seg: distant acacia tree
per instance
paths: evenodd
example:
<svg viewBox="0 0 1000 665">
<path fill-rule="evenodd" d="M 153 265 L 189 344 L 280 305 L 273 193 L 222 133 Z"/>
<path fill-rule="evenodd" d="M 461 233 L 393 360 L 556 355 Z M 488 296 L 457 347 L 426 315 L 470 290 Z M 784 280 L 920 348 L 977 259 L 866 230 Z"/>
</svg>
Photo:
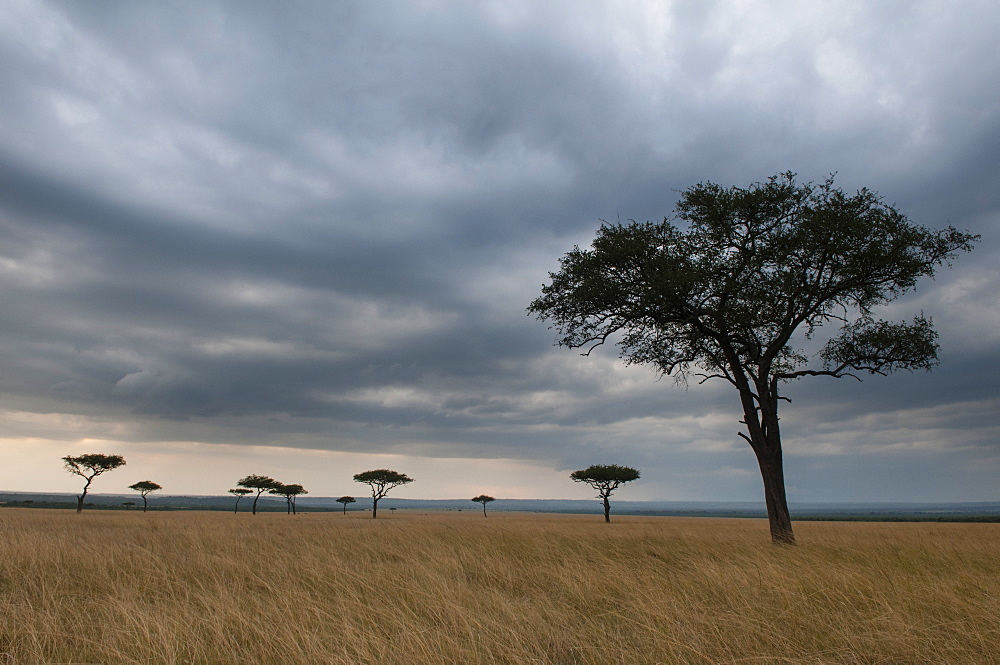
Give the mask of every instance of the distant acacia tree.
<svg viewBox="0 0 1000 665">
<path fill-rule="evenodd" d="M 484 494 L 475 497 L 471 499 L 474 502 L 481 503 L 483 507 L 484 517 L 487 517 L 486 505 L 491 502 L 495 501 L 495 498 Z"/>
<path fill-rule="evenodd" d="M 286 500 L 288 514 L 296 514 L 296 508 L 295 501 L 296 497 L 308 493 L 301 484 L 285 484 L 279 483 L 274 487 L 269 489 L 268 492 L 274 495 L 283 496 Z"/>
<path fill-rule="evenodd" d="M 262 475 L 249 475 L 238 481 L 237 486 L 241 488 L 245 488 L 256 491 L 256 495 L 253 503 L 252 514 L 256 515 L 256 507 L 261 494 L 274 488 L 282 484 L 270 477 Z"/>
<path fill-rule="evenodd" d="M 401 473 L 386 469 L 378 469 L 360 473 L 353 476 L 354 480 L 358 482 L 370 485 L 373 502 L 373 519 L 377 518 L 377 507 L 378 501 L 382 498 L 392 489 L 398 486 L 413 482 L 413 479 Z"/>
<path fill-rule="evenodd" d="M 160 485 L 154 482 L 148 480 L 144 480 L 129 486 L 129 489 L 140 492 L 143 502 L 143 512 L 147 512 L 147 495 L 163 488 Z"/>
<path fill-rule="evenodd" d="M 301 486 L 303 485 L 295 484 L 290 486 L 294 491 L 291 495 L 291 503 L 293 515 L 296 514 L 297 506 L 296 502 L 298 497 L 310 493 Z"/>
<path fill-rule="evenodd" d="M 343 504 L 343 512 L 346 516 L 347 505 L 356 502 L 356 499 L 352 496 L 348 496 L 346 495 L 336 499 L 336 502 Z"/>
<path fill-rule="evenodd" d="M 122 505 L 127 509 L 125 510 L 130 510 L 132 507 L 136 505 L 136 503 L 131 501 L 126 501 L 128 502 L 123 502 Z"/>
<path fill-rule="evenodd" d="M 640 472 L 636 469 L 630 467 L 615 465 L 592 465 L 586 469 L 573 472 L 570 476 L 573 481 L 586 483 L 599 492 L 598 497 L 603 501 L 605 521 L 610 523 L 610 505 L 609 498 L 612 494 L 621 484 L 635 480 L 640 477 Z"/>
<path fill-rule="evenodd" d="M 81 513 L 84 506 L 84 501 L 91 484 L 97 476 L 125 465 L 127 463 L 121 455 L 85 454 L 78 456 L 66 456 L 62 458 L 66 471 L 84 478 L 86 482 L 81 493 L 77 498 L 77 513 Z"/>
<path fill-rule="evenodd" d="M 253 493 L 250 489 L 240 487 L 240 488 L 229 489 L 228 492 L 236 496 L 236 504 L 234 510 L 234 514 L 238 513 L 238 508 L 239 502 L 242 497 L 247 495 Z"/>
</svg>

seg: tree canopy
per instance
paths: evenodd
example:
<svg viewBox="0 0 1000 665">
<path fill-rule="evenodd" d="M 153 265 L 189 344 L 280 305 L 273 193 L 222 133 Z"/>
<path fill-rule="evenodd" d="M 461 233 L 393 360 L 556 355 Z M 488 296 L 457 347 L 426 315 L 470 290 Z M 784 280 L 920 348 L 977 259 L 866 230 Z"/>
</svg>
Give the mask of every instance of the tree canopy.
<svg viewBox="0 0 1000 665">
<path fill-rule="evenodd" d="M 126 465 L 125 459 L 119 455 L 93 454 L 86 454 L 78 456 L 63 456 L 64 467 L 68 472 L 81 477 L 86 481 L 81 494 L 77 498 L 77 513 L 82 512 L 86 495 L 94 479 L 99 475 Z"/>
<path fill-rule="evenodd" d="M 355 474 L 353 477 L 356 482 L 364 483 L 370 485 L 373 501 L 373 519 L 377 517 L 377 507 L 378 501 L 382 498 L 392 489 L 399 486 L 413 482 L 413 479 L 404 474 L 388 469 L 377 469 Z"/>
<path fill-rule="evenodd" d="M 603 501 L 605 521 L 610 523 L 610 497 L 621 484 L 637 480 L 640 476 L 640 472 L 636 469 L 631 467 L 615 465 L 593 465 L 585 469 L 572 472 L 570 476 L 573 481 L 586 483 L 599 492 L 597 497 Z"/>
<path fill-rule="evenodd" d="M 751 445 L 761 470 L 773 541 L 794 543 L 785 493 L 777 410 L 782 383 L 807 376 L 858 377 L 858 373 L 887 374 L 897 370 L 930 369 L 937 361 L 937 337 L 930 318 L 922 313 L 907 323 L 877 319 L 874 311 L 913 289 L 920 278 L 930 276 L 960 251 L 969 251 L 978 237 L 951 227 L 936 231 L 915 224 L 876 193 L 863 188 L 852 195 L 834 186 L 833 176 L 821 184 L 798 183 L 794 173 L 784 173 L 744 188 L 701 183 L 682 192 L 674 217 L 659 222 L 602 224 L 590 249 L 572 248 L 528 310 L 558 330 L 557 345 L 585 349 L 585 355 L 612 339 L 627 364 L 645 364 L 685 382 L 690 377 L 725 380 L 738 390 L 746 431 L 738 433 Z M 831 331 L 815 362 L 804 347 L 818 335 Z"/>
</svg>

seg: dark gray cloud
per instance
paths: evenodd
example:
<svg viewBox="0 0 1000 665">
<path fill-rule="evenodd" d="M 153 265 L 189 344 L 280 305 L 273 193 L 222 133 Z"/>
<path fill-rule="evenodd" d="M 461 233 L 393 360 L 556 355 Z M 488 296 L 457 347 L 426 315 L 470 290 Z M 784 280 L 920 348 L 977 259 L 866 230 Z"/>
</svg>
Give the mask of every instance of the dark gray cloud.
<svg viewBox="0 0 1000 665">
<path fill-rule="evenodd" d="M 909 481 L 944 465 L 936 498 L 985 497 L 996 491 L 1000 301 L 995 294 L 1000 219 L 996 20 L 990 3 L 823 6 L 804 2 L 752 8 L 728 3 L 537 5 L 533 3 L 205 4 L 12 2 L 0 10 L 0 293 L 0 384 L 10 444 L 70 437 L 45 418 L 80 418 L 82 439 L 263 445 L 478 459 L 507 457 L 571 468 L 605 457 L 650 468 L 648 496 L 745 498 L 756 489 L 751 457 L 736 437 L 736 399 L 720 385 L 680 389 L 640 368 L 622 368 L 610 348 L 588 359 L 551 347 L 552 335 L 523 311 L 563 252 L 589 241 L 601 218 L 657 219 L 669 213 L 680 189 L 703 180 L 744 185 L 788 168 L 817 181 L 835 170 L 842 186 L 875 188 L 922 224 L 966 227 L 985 236 L 978 250 L 892 308 L 901 317 L 926 309 L 942 331 L 942 366 L 930 375 L 795 384 L 785 417 L 791 467 L 803 498 L 851 498 L 837 491 L 852 464 L 868 468 L 844 491 L 859 497 L 922 497 Z M 898 423 L 904 416 L 921 427 L 910 433 Z"/>
</svg>

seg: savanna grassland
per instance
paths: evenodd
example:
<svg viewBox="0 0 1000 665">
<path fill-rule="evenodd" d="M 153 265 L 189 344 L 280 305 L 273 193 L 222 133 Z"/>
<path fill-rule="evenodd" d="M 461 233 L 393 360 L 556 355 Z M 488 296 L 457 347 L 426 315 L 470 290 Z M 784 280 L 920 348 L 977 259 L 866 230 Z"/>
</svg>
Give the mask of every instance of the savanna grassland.
<svg viewBox="0 0 1000 665">
<path fill-rule="evenodd" d="M 619 516 L 607 525 L 597 516 L 574 516 L 401 512 L 373 521 L 365 513 L 281 514 L 83 512 L 4 509 L 0 511 L 0 664 L 318 664 L 743 663 L 1000 663 L 1000 524 L 798 523 L 796 548 L 771 545 L 766 521 Z"/>
</svg>

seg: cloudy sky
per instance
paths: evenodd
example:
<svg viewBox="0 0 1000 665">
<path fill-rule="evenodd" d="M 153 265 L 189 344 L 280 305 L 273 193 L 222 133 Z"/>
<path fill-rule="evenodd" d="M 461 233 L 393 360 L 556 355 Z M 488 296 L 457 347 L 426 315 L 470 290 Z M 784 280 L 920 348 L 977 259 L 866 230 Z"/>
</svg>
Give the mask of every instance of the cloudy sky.
<svg viewBox="0 0 1000 665">
<path fill-rule="evenodd" d="M 743 186 L 789 169 L 808 182 L 835 172 L 845 190 L 868 186 L 926 227 L 956 226 L 984 236 L 976 249 L 885 312 L 898 320 L 925 311 L 941 331 L 940 365 L 932 372 L 855 381 L 816 378 L 788 386 L 783 422 L 790 501 L 1000 501 L 1000 77 L 995 2 L 341 2 L 44 2 L 5 0 L 0 15 L 0 490 L 77 492 L 81 483 L 61 469 L 61 456 L 95 452 L 124 454 L 129 466 L 97 480 L 94 490 L 115 493 L 146 477 L 173 493 L 223 493 L 245 474 L 264 473 L 324 496 L 363 492 L 350 478 L 364 469 L 390 467 L 417 478 L 400 496 L 455 499 L 483 492 L 509 498 L 589 498 L 591 491 L 568 480 L 569 471 L 600 462 L 642 468 L 644 478 L 619 492 L 622 499 L 761 500 L 754 455 L 738 436 L 739 402 L 727 383 L 677 387 L 642 367 L 625 368 L 609 346 L 587 358 L 553 346 L 554 333 L 524 312 L 566 250 L 589 244 L 602 219 L 663 219 L 684 188 L 705 180 Z"/>
</svg>

